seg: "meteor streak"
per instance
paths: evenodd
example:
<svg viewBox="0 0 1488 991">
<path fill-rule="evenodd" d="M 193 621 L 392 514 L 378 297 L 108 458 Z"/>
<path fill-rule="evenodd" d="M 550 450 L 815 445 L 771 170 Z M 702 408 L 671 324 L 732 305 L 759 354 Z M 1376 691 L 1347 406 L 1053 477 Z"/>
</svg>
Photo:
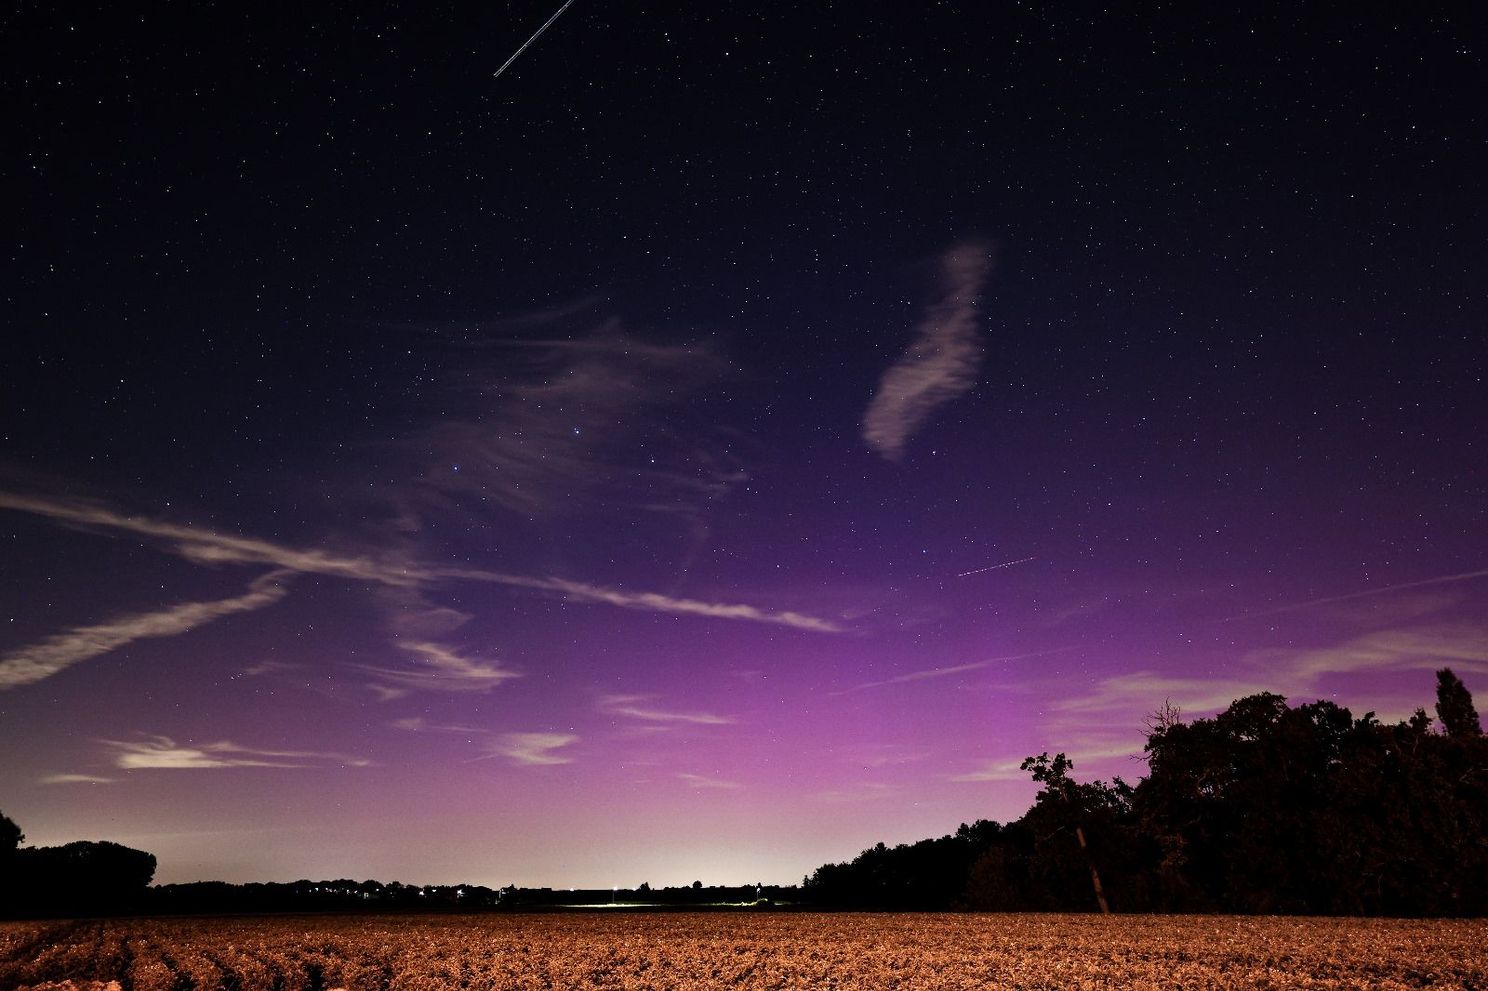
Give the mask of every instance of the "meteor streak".
<svg viewBox="0 0 1488 991">
<path fill-rule="evenodd" d="M 567 10 L 574 0 L 566 0 L 558 10 L 525 42 L 515 52 L 493 75 L 493 80 L 501 75 L 551 24 L 555 22 L 562 13 Z"/>
<path fill-rule="evenodd" d="M 991 571 L 1005 568 L 1035 560 L 1037 557 L 1027 557 L 1025 558 L 993 565 L 961 573 L 955 577 L 965 577 Z"/>
</svg>

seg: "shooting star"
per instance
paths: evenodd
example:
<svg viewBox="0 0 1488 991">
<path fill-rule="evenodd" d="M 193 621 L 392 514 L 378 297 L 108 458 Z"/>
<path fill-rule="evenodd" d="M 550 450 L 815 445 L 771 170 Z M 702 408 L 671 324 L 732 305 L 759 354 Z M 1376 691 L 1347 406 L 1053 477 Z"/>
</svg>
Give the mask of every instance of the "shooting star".
<svg viewBox="0 0 1488 991">
<path fill-rule="evenodd" d="M 543 33 L 548 29 L 575 0 L 566 0 L 558 10 L 523 44 L 515 52 L 493 75 L 493 80 L 498 77 Z"/>
<path fill-rule="evenodd" d="M 1025 558 L 993 565 L 957 574 L 956 577 L 965 577 L 991 571 L 1010 567 L 1019 564 L 1036 560 L 1036 557 L 1027 557 Z"/>
</svg>

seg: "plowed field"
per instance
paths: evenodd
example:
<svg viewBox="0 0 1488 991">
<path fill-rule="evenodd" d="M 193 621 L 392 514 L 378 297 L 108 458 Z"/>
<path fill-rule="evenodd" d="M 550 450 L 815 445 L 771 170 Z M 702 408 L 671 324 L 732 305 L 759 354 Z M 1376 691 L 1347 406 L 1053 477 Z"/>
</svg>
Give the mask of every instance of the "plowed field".
<svg viewBox="0 0 1488 991">
<path fill-rule="evenodd" d="M 1485 922 L 1138 916 L 722 913 L 596 914 L 447 916 L 267 917 L 0 924 L 0 991 L 29 988 L 141 991 L 483 991 L 487 989 L 890 989 L 920 991 L 948 989 L 1221 988 L 1324 989 L 1488 989 L 1488 926 Z"/>
</svg>

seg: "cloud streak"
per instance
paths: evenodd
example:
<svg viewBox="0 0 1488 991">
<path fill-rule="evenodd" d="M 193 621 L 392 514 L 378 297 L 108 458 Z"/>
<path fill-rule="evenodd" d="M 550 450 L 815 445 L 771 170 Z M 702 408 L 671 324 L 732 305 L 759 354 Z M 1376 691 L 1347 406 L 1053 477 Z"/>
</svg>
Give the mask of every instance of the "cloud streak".
<svg viewBox="0 0 1488 991">
<path fill-rule="evenodd" d="M 1174 677 L 1151 671 L 1138 671 L 1102 679 L 1090 693 L 1052 703 L 1054 711 L 1088 714 L 1155 710 L 1165 698 L 1186 711 L 1199 713 L 1220 710 L 1236 699 L 1262 691 L 1275 691 L 1288 696 L 1304 696 L 1316 691 L 1320 680 L 1331 675 L 1349 675 L 1372 671 L 1432 670 L 1448 664 L 1461 670 L 1488 673 L 1488 630 L 1468 625 L 1435 625 L 1377 631 L 1327 647 L 1300 649 L 1270 649 L 1251 651 L 1242 659 L 1242 667 L 1251 673 L 1224 679 Z"/>
<path fill-rule="evenodd" d="M 386 694 L 384 699 L 397 697 L 408 690 L 451 692 L 485 692 L 509 680 L 522 677 L 522 673 L 502 667 L 497 663 L 466 656 L 454 648 L 431 642 L 400 642 L 396 646 L 417 656 L 420 666 L 415 668 L 396 668 L 356 664 L 348 666 L 361 672 L 373 675 L 383 689 L 393 689 L 397 694 Z"/>
<path fill-rule="evenodd" d="M 338 554 L 315 549 L 297 549 L 254 538 L 246 538 L 194 526 L 162 522 L 145 517 L 122 514 L 90 501 L 70 499 L 51 499 L 0 491 L 0 508 L 25 512 L 88 529 L 117 530 L 163 541 L 184 558 L 199 563 L 265 564 L 296 573 L 325 575 L 393 585 L 415 585 L 432 577 L 398 560 Z"/>
<path fill-rule="evenodd" d="M 253 581 L 244 595 L 215 601 L 182 603 L 154 612 L 123 616 L 101 624 L 73 628 L 12 652 L 0 659 L 0 690 L 16 688 L 40 681 L 79 663 L 139 640 L 176 636 L 226 616 L 257 610 L 277 602 L 285 596 L 291 572 L 276 570 Z"/>
<path fill-rule="evenodd" d="M 1300 650 L 1267 650 L 1251 652 L 1245 660 L 1265 670 L 1279 670 L 1293 683 L 1308 687 L 1318 678 L 1328 674 L 1348 674 L 1374 670 L 1432 670 L 1447 663 L 1466 670 L 1488 671 L 1488 630 L 1471 625 L 1424 625 L 1415 627 L 1376 631 L 1331 647 Z"/>
<path fill-rule="evenodd" d="M 1122 711 L 1132 715 L 1132 726 L 1137 725 L 1138 713 L 1154 712 L 1166 699 L 1186 711 L 1206 711 L 1224 708 L 1235 699 L 1264 690 L 1289 691 L 1295 684 L 1289 675 L 1273 672 L 1281 681 L 1272 680 L 1268 690 L 1262 677 L 1222 679 L 1173 677 L 1144 669 L 1102 679 L 1092 691 L 1080 696 L 1056 700 L 1049 705 L 1053 711 L 1065 713 L 1103 713 Z"/>
<path fill-rule="evenodd" d="M 184 558 L 198 563 L 271 564 L 284 573 L 318 574 L 408 589 L 452 581 L 471 581 L 557 594 L 569 601 L 611 605 L 619 608 L 771 624 L 818 632 L 843 632 L 843 626 L 826 619 L 794 611 L 773 611 L 746 604 L 707 601 L 648 592 L 632 592 L 562 578 L 527 576 L 482 569 L 432 567 L 408 558 L 341 554 L 317 549 L 294 548 L 267 541 L 123 514 L 91 502 L 41 498 L 0 491 L 0 508 L 26 512 L 84 528 L 122 531 L 162 541 Z M 448 610 L 450 623 L 462 616 L 457 610 Z"/>
<path fill-rule="evenodd" d="M 685 772 L 679 772 L 676 777 L 695 789 L 706 790 L 739 790 L 742 786 L 736 782 L 698 774 Z"/>
<path fill-rule="evenodd" d="M 1024 758 L 998 759 L 986 761 L 979 769 L 948 777 L 951 782 L 966 783 L 1018 781 L 1030 781 L 1029 773 L 1021 768 Z M 1072 761 L 1092 761 L 1117 757 L 1132 757 L 1134 751 L 1124 746 L 1064 750 Z"/>
<path fill-rule="evenodd" d="M 651 704 L 655 696 L 645 695 L 613 695 L 602 697 L 599 701 L 600 710 L 610 714 L 659 723 L 681 723 L 699 725 L 724 725 L 736 723 L 734 718 L 703 712 L 682 712 L 665 710 Z"/>
<path fill-rule="evenodd" d="M 862 437 L 869 447 L 892 462 L 901 459 L 909 440 L 942 406 L 967 392 L 973 386 L 982 355 L 978 340 L 977 305 L 991 263 L 985 246 L 965 243 L 950 250 L 941 259 L 943 294 L 929 309 L 917 327 L 915 340 L 900 358 L 885 371 L 864 415 Z"/>
<path fill-rule="evenodd" d="M 1186 714 L 1204 716 L 1224 709 L 1235 700 L 1268 690 L 1300 702 L 1322 696 L 1326 679 L 1372 672 L 1429 671 L 1448 665 L 1461 672 L 1488 674 L 1488 629 L 1470 625 L 1435 624 L 1376 631 L 1326 647 L 1254 650 L 1244 655 L 1227 677 L 1217 678 L 1169 674 L 1152 670 L 1139 670 L 1102 678 L 1080 695 L 1063 692 L 1048 704 L 1047 731 L 1072 758 L 1095 761 L 1141 755 L 1144 744 L 1143 717 L 1156 711 L 1166 701 Z M 1021 758 L 992 757 L 976 769 L 949 778 L 957 782 L 1027 781 L 1027 773 L 1020 769 Z M 1357 698 L 1337 700 L 1358 712 L 1373 709 L 1386 719 L 1404 718 L 1409 707 L 1402 699 Z"/>
<path fill-rule="evenodd" d="M 520 766 L 546 766 L 573 763 L 574 757 L 558 751 L 578 741 L 579 737 L 573 734 L 548 732 L 520 732 L 504 734 L 489 744 L 487 757 L 503 757 Z"/>
<path fill-rule="evenodd" d="M 396 719 L 389 724 L 392 728 L 410 732 L 436 732 L 466 735 L 484 735 L 490 732 L 487 728 L 452 724 L 435 724 L 422 717 L 415 716 Z"/>
<path fill-rule="evenodd" d="M 885 800 L 896 797 L 899 790 L 890 785 L 882 782 L 864 782 L 838 789 L 831 789 L 819 792 L 812 797 L 818 801 L 830 803 L 852 803 Z"/>
<path fill-rule="evenodd" d="M 248 767 L 299 768 L 334 765 L 360 767 L 370 766 L 372 762 L 367 759 L 329 752 L 269 750 L 245 747 L 226 741 L 195 746 L 179 745 L 169 737 L 153 736 L 137 741 L 101 741 L 114 750 L 114 764 L 124 770 L 157 769 L 212 769 Z"/>
<path fill-rule="evenodd" d="M 707 343 L 681 345 L 651 344 L 624 333 L 618 321 L 610 320 L 588 335 L 567 339 L 503 340 L 486 345 L 500 348 L 502 361 L 473 369 L 467 355 L 461 388 L 448 396 L 446 413 L 436 425 L 398 444 L 422 463 L 417 492 L 403 509 L 415 526 L 424 505 L 442 513 L 457 505 L 474 506 L 484 515 L 494 505 L 528 516 L 567 511 L 586 504 L 585 495 L 603 493 L 610 507 L 677 509 L 678 501 L 714 499 L 742 477 L 739 472 L 706 453 L 677 426 L 677 406 L 728 368 Z M 634 452 L 645 449 L 651 456 L 639 459 Z"/>
<path fill-rule="evenodd" d="M 1433 624 L 1378 630 L 1324 647 L 1254 649 L 1243 656 L 1226 678 L 1207 678 L 1140 670 L 1102 678 L 1081 695 L 1064 694 L 1049 703 L 1049 732 L 1071 756 L 1094 760 L 1140 754 L 1144 745 L 1143 718 L 1167 702 L 1189 715 L 1202 716 L 1223 710 L 1234 700 L 1268 690 L 1301 702 L 1323 696 L 1329 678 L 1380 672 L 1431 671 L 1446 665 L 1464 673 L 1488 674 L 1488 629 L 1468 624 Z M 993 758 L 976 770 L 950 778 L 962 782 L 1026 781 L 1026 773 L 1019 770 L 1020 759 Z M 1358 712 L 1371 708 L 1387 720 L 1407 716 L 1410 705 L 1401 699 L 1357 698 L 1337 700 Z"/>
<path fill-rule="evenodd" d="M 671 596 L 649 592 L 629 592 L 556 578 L 532 579 L 518 579 L 511 576 L 492 577 L 488 579 L 525 587 L 558 592 L 571 601 L 609 604 L 620 608 L 764 623 L 817 632 L 844 633 L 844 627 L 832 621 L 794 611 L 771 611 L 744 604 L 715 602 Z"/>
</svg>

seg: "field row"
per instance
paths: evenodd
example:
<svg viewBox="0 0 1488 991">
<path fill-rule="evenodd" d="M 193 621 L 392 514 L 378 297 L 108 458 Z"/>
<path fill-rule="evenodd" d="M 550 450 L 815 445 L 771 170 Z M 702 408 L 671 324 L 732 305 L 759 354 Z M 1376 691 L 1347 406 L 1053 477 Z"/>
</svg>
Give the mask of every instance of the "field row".
<svg viewBox="0 0 1488 991">
<path fill-rule="evenodd" d="M 102 987 L 115 982 L 121 991 L 490 991 L 498 989 L 822 989 L 892 991 L 947 991 L 951 989 L 1218 988 L 1335 989 L 1488 988 L 1488 926 L 1481 922 L 1207 917 L 1020 915 L 703 914 L 593 914 L 450 916 L 446 917 L 283 917 L 0 924 L 0 991 L 51 986 Z"/>
</svg>

